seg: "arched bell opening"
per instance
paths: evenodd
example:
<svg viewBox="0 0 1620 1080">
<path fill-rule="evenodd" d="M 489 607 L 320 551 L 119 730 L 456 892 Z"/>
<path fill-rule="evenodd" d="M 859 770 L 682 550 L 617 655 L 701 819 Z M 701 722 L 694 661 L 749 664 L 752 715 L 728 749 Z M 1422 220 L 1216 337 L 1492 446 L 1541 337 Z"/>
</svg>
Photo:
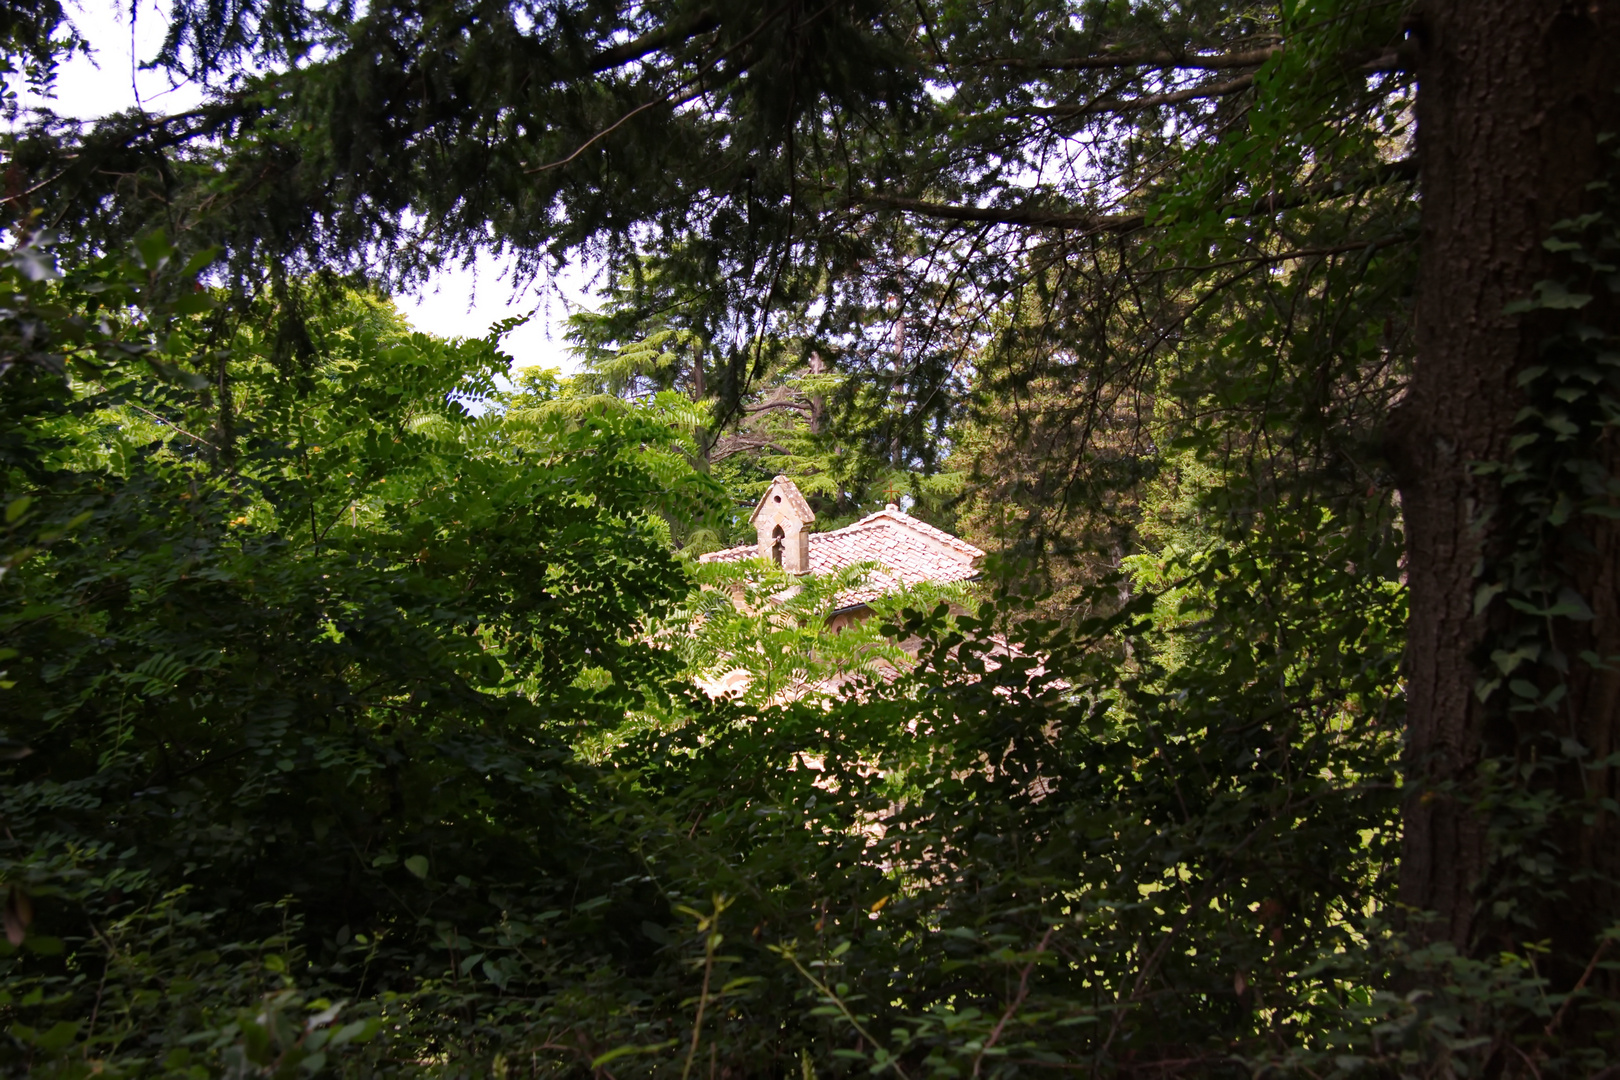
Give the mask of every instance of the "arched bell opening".
<svg viewBox="0 0 1620 1080">
<path fill-rule="evenodd" d="M 784 476 L 777 476 L 760 500 L 749 520 L 756 528 L 758 555 L 790 573 L 804 574 L 810 571 L 809 548 L 809 534 L 816 517 L 796 486 Z"/>
</svg>

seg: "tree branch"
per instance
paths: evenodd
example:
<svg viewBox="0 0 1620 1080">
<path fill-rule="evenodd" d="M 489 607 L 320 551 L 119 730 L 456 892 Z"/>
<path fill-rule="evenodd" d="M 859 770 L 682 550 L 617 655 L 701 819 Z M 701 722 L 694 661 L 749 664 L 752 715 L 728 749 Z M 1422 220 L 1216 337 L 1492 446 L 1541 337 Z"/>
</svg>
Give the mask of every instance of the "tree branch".
<svg viewBox="0 0 1620 1080">
<path fill-rule="evenodd" d="M 705 85 L 704 76 L 714 67 L 749 43 L 770 25 L 780 12 L 773 12 L 739 41 L 716 56 L 704 67 L 677 87 L 674 93 L 688 92 L 677 100 L 670 100 L 668 93 L 634 108 L 606 128 L 599 130 L 567 156 L 540 166 L 526 169 L 525 174 L 545 172 L 566 165 L 576 159 L 588 148 L 635 116 L 660 104 L 668 103 L 674 109 L 695 99 L 714 87 Z M 733 81 L 746 72 L 753 62 L 745 62 L 724 77 L 721 82 Z"/>
<path fill-rule="evenodd" d="M 685 22 L 662 27 L 633 40 L 597 53 L 586 66 L 590 73 L 599 73 L 639 59 L 668 45 L 717 28 L 721 24 L 718 18 L 711 10 L 702 10 Z"/>
<path fill-rule="evenodd" d="M 1254 76 L 1251 72 L 1226 82 L 1189 88 L 1181 90 L 1124 99 L 1105 99 L 1080 105 L 1061 105 L 1032 109 L 1026 114 L 1053 117 L 1069 117 L 1110 112 L 1114 113 L 1129 112 L 1162 105 L 1177 104 L 1197 99 L 1221 97 L 1240 92 L 1253 84 Z"/>
<path fill-rule="evenodd" d="M 1258 66 L 1285 49 L 1281 44 L 1263 48 L 1219 54 L 1203 54 L 1165 51 L 1106 54 L 1094 56 L 1065 58 L 989 58 L 970 62 L 970 66 L 1035 71 L 1115 70 L 1126 68 L 1155 68 L 1163 70 L 1196 70 L 1219 71 Z M 1351 54 L 1342 58 L 1345 66 L 1368 72 L 1404 70 L 1412 65 L 1408 46 L 1371 53 Z"/>
<path fill-rule="evenodd" d="M 788 409 L 808 414 L 813 411 L 809 404 L 783 400 L 770 401 L 754 406 L 744 406 L 741 411 L 746 415 L 755 415 L 779 409 Z"/>
<path fill-rule="evenodd" d="M 1065 58 L 990 58 L 974 62 L 974 66 L 990 66 L 1021 70 L 1102 70 L 1129 67 L 1154 67 L 1166 69 L 1219 70 L 1257 66 L 1282 49 L 1281 44 L 1258 49 L 1219 54 L 1199 54 L 1182 51 L 1125 52 L 1096 56 Z"/>
<path fill-rule="evenodd" d="M 718 462 L 734 454 L 749 450 L 764 449 L 771 449 L 785 455 L 791 452 L 775 441 L 767 437 L 742 434 L 719 438 L 711 449 L 709 456 L 710 462 Z"/>
<path fill-rule="evenodd" d="M 1034 207 L 970 207 L 897 196 L 871 195 L 857 197 L 854 204 L 880 209 L 895 210 L 943 220 L 1013 225 L 1040 228 L 1072 228 L 1095 233 L 1131 231 L 1146 223 L 1142 214 L 1112 215 L 1086 215 Z"/>
<path fill-rule="evenodd" d="M 679 99 L 671 102 L 667 97 L 660 97 L 644 103 L 629 111 L 607 127 L 600 129 L 578 146 L 567 156 L 542 165 L 533 167 L 525 170 L 525 176 L 548 171 L 570 164 L 593 145 L 626 123 L 637 115 L 656 106 L 668 104 L 673 110 L 701 95 L 705 91 L 701 85 Z"/>
<path fill-rule="evenodd" d="M 882 210 L 893 210 L 941 220 L 1000 224 L 1036 228 L 1075 229 L 1087 234 L 1128 233 L 1147 225 L 1143 213 L 1102 215 L 1074 213 L 1035 207 L 971 207 L 889 195 L 867 195 L 854 198 L 850 205 Z M 1383 164 L 1355 180 L 1323 184 L 1292 194 L 1271 193 L 1248 201 L 1227 203 L 1224 208 L 1227 220 L 1270 214 L 1317 203 L 1393 182 L 1410 181 L 1418 176 L 1419 164 L 1415 156 Z"/>
</svg>

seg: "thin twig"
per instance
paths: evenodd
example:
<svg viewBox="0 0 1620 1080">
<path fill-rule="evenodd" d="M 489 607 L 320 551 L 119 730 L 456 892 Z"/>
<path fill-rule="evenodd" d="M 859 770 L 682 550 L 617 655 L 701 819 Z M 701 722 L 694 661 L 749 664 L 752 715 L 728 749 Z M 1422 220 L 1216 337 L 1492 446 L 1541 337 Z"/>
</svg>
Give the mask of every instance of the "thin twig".
<svg viewBox="0 0 1620 1080">
<path fill-rule="evenodd" d="M 682 1080 L 688 1080 L 700 1040 L 704 1015 L 708 1001 L 718 932 L 719 917 L 725 906 L 721 898 L 716 895 L 711 918 L 700 921 L 700 929 L 705 930 L 705 958 L 703 979 L 692 1031 L 692 1037 L 682 1073 Z"/>
<path fill-rule="evenodd" d="M 1510 1042 L 1505 1044 L 1522 1058 L 1529 1068 L 1535 1080 L 1542 1080 L 1540 1072 L 1533 1060 L 1522 1050 L 1517 1046 Z"/>
<path fill-rule="evenodd" d="M 994 1026 L 989 1036 L 977 1053 L 974 1059 L 972 1076 L 976 1078 L 980 1075 L 983 1057 L 996 1044 L 1006 1025 L 1027 997 L 1029 977 L 1040 956 L 1046 949 L 1049 942 L 1058 927 L 1049 926 L 1030 959 L 1021 972 L 1018 992 Z"/>
<path fill-rule="evenodd" d="M 144 414 L 203 445 L 207 446 L 218 451 L 219 448 L 207 440 L 188 431 L 157 413 L 135 404 L 126 402 L 126 406 Z"/>
<path fill-rule="evenodd" d="M 1551 1037 L 1570 1005 L 1587 983 L 1612 939 L 1605 938 L 1600 943 L 1579 980 L 1561 1004 L 1559 1008 L 1544 1029 L 1544 1036 Z"/>
<path fill-rule="evenodd" d="M 96 934 L 107 944 L 109 952 L 104 958 L 103 972 L 99 982 L 91 1016 L 87 1026 L 84 1043 L 84 1056 L 88 1057 L 99 1015 L 100 1006 L 102 1002 L 113 953 L 110 941 L 96 929 Z"/>
<path fill-rule="evenodd" d="M 704 85 L 704 77 L 709 69 L 748 44 L 772 23 L 783 9 L 779 8 L 730 48 L 719 54 L 707 68 L 701 69 L 676 90 L 696 85 L 696 89 L 684 97 L 674 101 L 663 95 L 632 110 L 608 127 L 596 133 L 565 158 L 526 171 L 526 175 L 548 171 L 570 163 L 593 144 L 641 112 L 662 103 L 669 102 L 673 109 L 700 96 L 707 91 Z M 828 9 L 824 8 L 808 21 L 812 21 Z"/>
<path fill-rule="evenodd" d="M 871 1042 L 874 1047 L 885 1049 L 881 1041 L 867 1031 L 839 996 L 832 991 L 824 982 L 812 975 L 792 951 L 784 951 L 783 955 L 818 992 L 838 1009 L 859 1035 Z M 902 1068 L 897 1057 L 891 1054 L 888 1063 L 902 1080 L 909 1080 L 909 1076 Z"/>
<path fill-rule="evenodd" d="M 527 170 L 526 176 L 555 169 L 567 165 L 584 153 L 587 149 L 640 113 L 661 104 L 669 103 L 673 109 L 702 95 L 704 91 L 701 86 L 684 97 L 674 101 L 661 97 L 647 102 L 625 114 L 612 124 L 597 132 L 564 158 Z"/>
</svg>

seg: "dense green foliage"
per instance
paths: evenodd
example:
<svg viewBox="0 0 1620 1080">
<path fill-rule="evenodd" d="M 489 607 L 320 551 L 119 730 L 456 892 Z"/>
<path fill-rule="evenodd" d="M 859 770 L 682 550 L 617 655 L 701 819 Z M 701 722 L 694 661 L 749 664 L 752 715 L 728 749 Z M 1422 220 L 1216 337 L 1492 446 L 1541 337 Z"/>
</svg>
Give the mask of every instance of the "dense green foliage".
<svg viewBox="0 0 1620 1080">
<path fill-rule="evenodd" d="M 31 1071 L 448 1067 L 476 1071 L 495 1059 L 563 1069 L 634 1050 L 638 1067 L 684 1068 L 691 1047 L 743 1075 L 866 1060 L 942 1075 L 1051 1060 L 1129 1061 L 1146 1047 L 1209 1063 L 1313 1045 L 1370 986 L 1360 948 L 1388 870 L 1399 605 L 1388 508 L 1378 501 L 1271 516 L 1216 546 L 1165 550 L 1151 576 L 1168 582 L 1109 618 L 1072 625 L 915 616 L 904 632 L 934 640 L 915 672 L 830 705 L 817 695 L 751 715 L 679 689 L 676 657 L 701 670 L 742 638 L 859 677 L 874 623 L 830 650 L 818 622 L 844 580 L 814 582 L 785 608 L 750 617 L 777 583 L 762 576 L 743 611 L 713 605 L 730 583 L 694 595 L 710 615 L 690 649 L 655 647 L 682 627 L 685 578 L 663 545 L 660 512 L 698 518 L 715 494 L 692 467 L 653 450 L 687 437 L 657 411 L 505 409 L 473 419 L 449 395 L 479 388 L 497 358 L 487 343 L 448 345 L 403 332 L 385 308 L 354 293 L 319 320 L 318 365 L 282 374 L 240 329 L 231 348 L 233 468 L 223 471 L 194 368 L 211 304 L 153 241 L 139 257 L 51 280 L 45 252 L 22 250 L 10 275 L 12 323 L 57 327 L 7 377 L 13 530 L 46 534 L 10 581 L 8 716 L 20 717 L 6 802 L 8 886 L 31 920 L 6 963 L 14 1065 Z M 781 683 L 811 677 L 765 655 L 751 709 L 766 707 Z M 132 300 L 148 317 L 113 317 Z"/>
<path fill-rule="evenodd" d="M 162 243 L 150 243 L 143 263 L 113 264 L 19 291 L 18 319 L 51 318 L 55 305 L 85 304 L 90 340 L 62 344 L 74 383 L 35 361 L 8 375 L 8 485 L 13 529 L 55 539 L 13 575 L 3 634 L 12 654 L 6 692 L 13 736 L 32 751 L 13 764 L 4 812 L 17 848 L 6 880 L 36 898 L 27 947 L 39 955 L 101 944 L 116 965 L 119 947 L 100 926 L 148 924 L 159 901 L 167 918 L 201 920 L 220 941 L 269 937 L 265 914 L 291 897 L 313 961 L 362 974 L 373 994 L 410 979 L 436 931 L 432 911 L 453 908 L 452 921 L 494 921 L 505 887 L 540 904 L 543 879 L 579 886 L 561 867 L 585 861 L 569 819 L 584 812 L 565 737 L 620 722 L 627 707 L 668 699 L 666 654 L 634 641 L 637 629 L 684 594 L 684 578 L 647 518 L 656 503 L 687 511 L 705 492 L 649 470 L 644 445 L 669 438 L 666 429 L 624 417 L 556 428 L 537 454 L 502 438 L 499 419 L 473 420 L 447 395 L 484 386 L 497 356 L 486 342 L 451 346 L 402 332 L 386 308 L 359 296 L 331 315 L 314 369 L 282 376 L 243 332 L 233 346 L 232 470 L 209 467 L 224 447 L 192 433 L 185 389 L 165 379 L 160 355 L 187 355 L 196 318 L 162 327 L 137 319 L 116 329 L 122 276 L 161 291 Z M 199 1024 L 189 1011 L 142 999 L 146 970 L 113 983 L 99 1037 L 116 1049 L 157 1021 Z M 55 1013 L 88 1016 L 55 995 L 70 969 L 37 975 Z"/>
<path fill-rule="evenodd" d="M 17 1066 L 159 1071 L 347 1062 L 345 1069 L 543 1059 L 554 1067 L 635 1048 L 675 1069 L 693 1031 L 702 1052 L 746 1075 L 890 1054 L 947 1075 L 982 1058 L 1128 1055 L 1174 1030 L 1181 1054 L 1228 1056 L 1253 998 L 1290 1031 L 1327 1028 L 1355 973 L 1299 974 L 1356 937 L 1384 864 L 1375 838 L 1388 824 L 1391 729 L 1349 720 L 1387 714 L 1399 604 L 1388 537 L 1378 543 L 1386 570 L 1350 584 L 1330 571 L 1361 531 L 1274 522 L 1287 544 L 1196 558 L 1178 571 L 1177 611 L 1248 612 L 1221 597 L 1270 583 L 1275 623 L 1200 622 L 1168 668 L 1140 602 L 1105 624 L 1020 626 L 1021 655 L 972 618 L 909 628 L 940 640 L 915 675 L 828 707 L 817 697 L 751 717 L 680 697 L 660 650 L 637 644 L 638 628 L 682 594 L 680 573 L 657 539 L 644 442 L 676 437 L 627 413 L 535 431 L 520 419 L 467 417 L 445 395 L 487 376 L 491 349 L 404 336 L 377 305 L 355 296 L 329 320 L 297 409 L 281 407 L 273 365 L 256 395 L 251 334 L 234 349 L 236 470 L 215 471 L 184 407 L 199 393 L 137 366 L 149 341 L 181 354 L 197 317 L 163 312 L 66 350 L 74 371 L 119 345 L 128 354 L 78 393 L 40 362 L 9 374 L 16 521 L 67 532 L 22 566 L 5 630 L 16 649 L 7 696 L 31 753 L 10 766 L 7 881 L 34 911 L 22 949 L 5 960 Z M 51 300 L 94 306 L 117 274 L 157 292 L 163 279 L 134 262 L 42 284 L 13 274 L 21 318 Z M 683 717 L 677 729 L 623 733 L 598 767 L 569 752 L 630 708 Z M 688 908 L 731 940 L 706 958 Z M 1193 995 L 1142 995 L 1161 967 Z M 1052 972 L 1009 997 L 1008 970 Z M 822 607 L 841 583 L 828 580 L 801 595 Z M 689 515 L 706 489 L 688 470 Z M 1270 639 L 1234 663 L 1235 643 Z M 1383 661 L 1345 665 L 1359 646 Z"/>
</svg>

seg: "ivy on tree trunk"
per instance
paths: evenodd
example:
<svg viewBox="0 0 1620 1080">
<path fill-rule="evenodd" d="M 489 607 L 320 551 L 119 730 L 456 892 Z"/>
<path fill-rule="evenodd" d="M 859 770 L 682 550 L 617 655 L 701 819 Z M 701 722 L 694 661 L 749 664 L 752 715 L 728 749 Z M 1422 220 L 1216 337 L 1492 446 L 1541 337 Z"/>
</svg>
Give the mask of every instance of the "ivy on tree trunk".
<svg viewBox="0 0 1620 1080">
<path fill-rule="evenodd" d="M 1554 987 L 1567 991 L 1582 974 L 1602 931 L 1615 919 L 1620 837 L 1613 801 L 1619 772 L 1603 760 L 1614 751 L 1620 673 L 1611 660 L 1620 655 L 1620 529 L 1613 518 L 1589 514 L 1570 521 L 1546 560 L 1590 608 L 1592 618 L 1566 624 L 1520 667 L 1507 673 L 1498 662 L 1518 613 L 1490 588 L 1499 565 L 1511 557 L 1526 525 L 1505 506 L 1501 473 L 1480 466 L 1508 459 L 1528 400 L 1522 381 L 1571 312 L 1553 307 L 1521 313 L 1509 307 L 1561 271 L 1559 256 L 1544 243 L 1559 222 L 1595 210 L 1614 171 L 1602 134 L 1620 132 L 1620 5 L 1531 0 L 1434 0 L 1408 21 L 1418 58 L 1417 136 L 1422 196 L 1421 272 L 1416 307 L 1417 354 L 1410 390 L 1389 425 L 1408 538 L 1410 589 L 1408 743 L 1400 901 L 1439 918 L 1411 923 L 1413 933 L 1479 956 L 1550 936 Z M 1578 802 L 1593 809 L 1564 835 L 1524 839 L 1537 796 Z M 1564 681 L 1568 692 L 1553 709 L 1514 709 L 1515 694 L 1489 683 L 1505 673 L 1543 690 Z M 1502 879 L 1527 873 L 1520 860 L 1555 859 L 1559 868 L 1548 894 L 1517 897 Z M 1620 326 L 1615 294 L 1601 291 L 1580 317 L 1611 336 Z M 1588 752 L 1561 766 L 1546 763 L 1565 738 Z M 1593 451 L 1611 465 L 1612 438 Z"/>
</svg>

